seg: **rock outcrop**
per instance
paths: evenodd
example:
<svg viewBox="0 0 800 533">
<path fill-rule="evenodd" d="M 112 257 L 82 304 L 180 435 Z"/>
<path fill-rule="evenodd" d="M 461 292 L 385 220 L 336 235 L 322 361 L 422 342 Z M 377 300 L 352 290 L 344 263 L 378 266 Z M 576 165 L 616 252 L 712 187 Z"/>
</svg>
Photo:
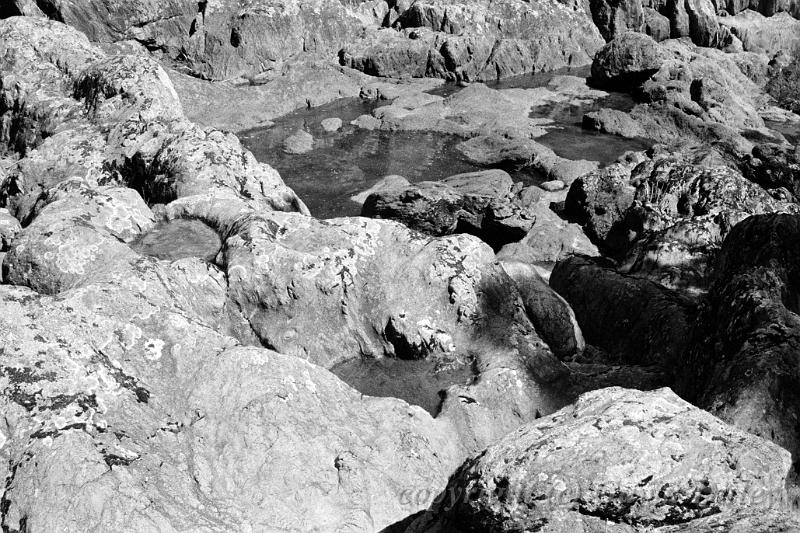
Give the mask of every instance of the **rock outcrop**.
<svg viewBox="0 0 800 533">
<path fill-rule="evenodd" d="M 586 65 L 603 41 L 585 10 L 553 0 L 538 0 L 532 4 L 518 0 L 506 0 L 490 3 L 437 0 L 429 2 L 413 2 L 404 10 L 399 10 L 392 26 L 369 32 L 365 39 L 346 44 L 340 54 L 341 63 L 375 76 L 400 77 L 440 77 L 469 81 L 495 79 L 533 71 L 550 70 L 568 66 Z"/>
<path fill-rule="evenodd" d="M 688 404 L 666 388 L 647 393 L 613 388 L 585 394 L 573 405 L 511 433 L 460 467 L 433 508 L 414 522 L 408 531 L 483 531 L 492 532 L 534 530 L 552 532 L 597 531 L 633 532 L 646 528 L 653 531 L 712 531 L 714 523 L 747 523 L 758 513 L 796 528 L 797 520 L 790 518 L 786 483 L 791 465 L 789 454 L 774 444 L 727 425 L 715 417 Z"/>
<path fill-rule="evenodd" d="M 694 291 L 706 288 L 709 265 L 723 240 L 733 226 L 750 215 L 776 212 L 797 213 L 798 207 L 794 203 L 773 197 L 769 192 L 729 167 L 683 164 L 681 155 L 655 154 L 651 160 L 641 163 L 633 169 L 620 164 L 583 176 L 572 185 L 565 204 L 565 214 L 571 220 L 584 226 L 589 236 L 603 252 L 622 261 L 626 271 L 646 276 L 668 286 Z"/>
</svg>

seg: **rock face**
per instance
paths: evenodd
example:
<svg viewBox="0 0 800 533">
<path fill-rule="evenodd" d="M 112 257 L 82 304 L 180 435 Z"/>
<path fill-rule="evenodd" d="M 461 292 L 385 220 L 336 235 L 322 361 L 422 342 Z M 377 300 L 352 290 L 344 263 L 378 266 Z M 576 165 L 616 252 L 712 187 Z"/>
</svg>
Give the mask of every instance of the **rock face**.
<svg viewBox="0 0 800 533">
<path fill-rule="evenodd" d="M 340 55 L 341 63 L 372 75 L 394 77 L 442 77 L 460 80 L 489 80 L 534 71 L 551 70 L 572 65 L 585 65 L 603 41 L 585 11 L 554 0 L 540 0 L 532 4 L 517 0 L 506 0 L 491 3 L 436 0 L 431 2 L 413 2 L 406 10 L 399 10 L 392 27 L 370 32 L 364 40 L 346 44 Z"/>
<path fill-rule="evenodd" d="M 797 213 L 797 204 L 776 199 L 765 190 L 729 167 L 681 164 L 682 156 L 663 154 L 637 165 L 628 176 L 629 168 L 621 164 L 584 176 L 573 183 L 565 203 L 565 213 L 569 219 L 585 227 L 588 235 L 603 252 L 622 260 L 627 271 L 646 276 L 668 286 L 691 290 L 703 290 L 707 285 L 707 272 L 715 254 L 726 235 L 735 224 L 753 214 L 777 212 Z"/>
<path fill-rule="evenodd" d="M 240 0 L 208 1 L 171 0 L 163 3 L 150 0 L 121 1 L 93 0 L 78 3 L 60 0 L 33 3 L 22 0 L 15 0 L 20 14 L 46 17 L 64 22 L 82 31 L 93 41 L 107 43 L 135 40 L 152 50 L 184 63 L 196 74 L 209 79 L 224 79 L 261 72 L 280 65 L 282 61 L 305 52 L 334 58 L 342 43 L 355 38 L 366 23 L 377 24 L 381 20 L 368 4 L 304 0 L 287 4 L 266 0 L 246 2 Z"/>
<path fill-rule="evenodd" d="M 1 103 L 3 127 L 0 139 L 7 148 L 25 156 L 8 179 L 20 193 L 10 204 L 13 214 L 24 220 L 30 205 L 42 191 L 69 177 L 81 177 L 93 184 L 101 182 L 121 183 L 137 189 L 148 202 L 168 202 L 178 197 L 216 190 L 229 190 L 268 209 L 306 210 L 304 206 L 270 166 L 258 163 L 241 145 L 235 136 L 211 129 L 201 129 L 184 119 L 178 98 L 166 74 L 156 62 L 144 56 L 108 57 L 78 32 L 58 23 L 26 18 L 0 20 L 0 41 L 9 52 L 3 58 Z"/>
<path fill-rule="evenodd" d="M 700 389 L 698 401 L 718 416 L 743 429 L 772 440 L 791 451 L 796 463 L 800 454 L 800 435 L 797 429 L 796 415 L 798 403 L 797 382 L 800 376 L 797 362 L 798 300 L 797 295 L 798 277 L 796 256 L 800 237 L 800 217 L 785 215 L 764 215 L 751 217 L 737 225 L 727 237 L 719 255 L 714 275 L 714 286 L 710 292 L 708 313 L 704 325 L 709 341 L 697 347 L 695 371 L 706 377 L 706 390 Z"/>
<path fill-rule="evenodd" d="M 762 60 L 749 53 L 725 53 L 719 50 L 695 46 L 682 39 L 656 42 L 641 34 L 624 34 L 606 45 L 597 55 L 592 67 L 592 81 L 603 86 L 633 93 L 639 102 L 622 121 L 617 113 L 593 114 L 586 124 L 593 129 L 618 133 L 620 129 L 642 132 L 650 139 L 672 145 L 686 143 L 715 144 L 732 159 L 740 158 L 752 151 L 752 142 L 743 136 L 744 131 L 757 132 L 769 136 L 759 112 L 767 103 L 761 88 L 753 79 L 763 83 L 767 67 Z"/>
<path fill-rule="evenodd" d="M 778 446 L 730 426 L 683 401 L 668 389 L 646 392 L 613 388 L 585 394 L 573 405 L 539 421 L 521 427 L 466 463 L 454 474 L 440 502 L 411 526 L 410 531 L 440 530 L 481 531 L 495 532 L 533 530 L 553 532 L 584 531 L 633 531 L 647 527 L 656 531 L 703 530 L 704 519 L 719 514 L 734 522 L 786 503 L 786 480 L 791 464 L 789 454 Z"/>
<path fill-rule="evenodd" d="M 796 113 L 800 112 L 800 98 L 794 89 L 800 81 L 800 59 L 796 58 L 793 61 L 778 71 L 778 72 L 768 83 L 766 87 L 768 93 L 776 99 L 781 106 Z"/>
</svg>

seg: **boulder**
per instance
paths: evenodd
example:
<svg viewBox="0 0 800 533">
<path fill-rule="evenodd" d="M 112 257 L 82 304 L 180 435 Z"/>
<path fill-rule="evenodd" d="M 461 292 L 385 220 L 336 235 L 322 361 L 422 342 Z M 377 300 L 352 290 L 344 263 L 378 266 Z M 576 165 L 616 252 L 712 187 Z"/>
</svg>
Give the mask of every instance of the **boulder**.
<svg viewBox="0 0 800 533">
<path fill-rule="evenodd" d="M 707 286 L 707 270 L 723 239 L 735 224 L 753 214 L 777 212 L 797 213 L 796 203 L 774 198 L 764 189 L 748 180 L 737 171 L 725 166 L 688 165 L 681 163 L 683 156 L 660 154 L 630 170 L 622 163 L 582 177 L 573 184 L 565 202 L 565 214 L 570 220 L 582 225 L 590 238 L 605 253 L 622 260 L 625 271 L 648 277 L 668 286 L 701 293 Z"/>
<path fill-rule="evenodd" d="M 535 217 L 521 197 L 511 191 L 513 183 L 510 176 L 502 170 L 488 170 L 448 177 L 439 182 L 422 182 L 403 188 L 385 188 L 370 195 L 363 205 L 362 216 L 398 220 L 413 229 L 436 236 L 465 232 L 476 235 L 495 247 L 521 239 L 534 223 Z"/>
<path fill-rule="evenodd" d="M 363 206 L 368 197 L 375 193 L 380 193 L 387 190 L 404 190 L 410 187 L 411 184 L 405 177 L 397 175 L 391 175 L 383 177 L 374 185 L 368 189 L 353 196 L 350 199 L 354 202 Z"/>
<path fill-rule="evenodd" d="M 695 307 L 691 301 L 651 281 L 621 274 L 601 261 L 574 255 L 557 263 L 550 277 L 550 286 L 570 304 L 588 343 L 607 352 L 607 361 L 629 365 L 658 366 L 674 377 L 683 377 L 681 372 L 692 344 Z M 684 386 L 678 383 L 676 387 L 682 392 Z"/>
<path fill-rule="evenodd" d="M 284 140 L 283 147 L 284 152 L 294 155 L 306 153 L 313 149 L 314 140 L 311 134 L 303 130 L 298 130 L 289 136 Z"/>
<path fill-rule="evenodd" d="M 761 144 L 754 147 L 752 155 L 743 165 L 745 176 L 752 181 L 768 189 L 778 189 L 783 188 L 791 193 L 796 198 L 800 198 L 800 148 L 785 145 L 769 144 Z"/>
<path fill-rule="evenodd" d="M 642 83 L 659 70 L 667 58 L 663 51 L 651 37 L 640 33 L 626 32 L 604 46 L 596 55 L 592 64 L 592 82 L 597 85 L 624 90 L 628 90 Z"/>
<path fill-rule="evenodd" d="M 791 62 L 778 70 L 776 74 L 769 80 L 766 86 L 767 92 L 778 101 L 780 106 L 796 113 L 800 113 L 800 97 L 795 89 L 800 81 L 800 58 L 796 58 Z"/>
<path fill-rule="evenodd" d="M 625 0 L 621 1 L 591 0 L 590 5 L 593 19 L 601 34 L 606 41 L 610 41 L 628 31 L 639 32 L 643 30 L 644 19 L 642 0 Z"/>
<path fill-rule="evenodd" d="M 589 239 L 578 224 L 568 222 L 562 219 L 544 202 L 536 202 L 532 208 L 535 215 L 535 221 L 526 235 L 518 242 L 505 245 L 498 253 L 498 259 L 512 259 L 541 266 L 550 265 L 572 254 L 580 254 L 592 256 L 600 255 L 598 249 Z"/>
<path fill-rule="evenodd" d="M 774 441 L 791 451 L 796 465 L 800 452 L 800 437 L 796 420 L 798 402 L 796 382 L 800 376 L 797 362 L 798 300 L 797 244 L 800 237 L 800 218 L 796 215 L 761 215 L 751 217 L 736 225 L 725 240 L 716 263 L 712 288 L 709 292 L 708 310 L 699 326 L 703 329 L 706 341 L 696 347 L 691 370 L 702 378 L 693 400 L 730 423 L 744 430 Z"/>
<path fill-rule="evenodd" d="M 667 389 L 645 392 L 616 387 L 587 393 L 574 404 L 554 414 L 516 430 L 468 461 L 451 477 L 448 487 L 429 512 L 417 519 L 407 531 L 521 531 L 534 529 L 547 532 L 598 531 L 632 532 L 646 528 L 655 531 L 711 531 L 702 526 L 723 518 L 729 521 L 752 520 L 753 514 L 784 511 L 782 523 L 796 528 L 797 518 L 788 513 L 786 484 L 791 465 L 789 453 L 774 444 L 733 427 L 686 402 Z"/>
<path fill-rule="evenodd" d="M 192 301 L 192 289 L 203 285 L 197 262 L 184 262 L 180 268 L 149 263 L 125 283 L 88 285 L 52 299 L 18 287 L 0 286 L 0 336 L 5 351 L 0 356 L 1 405 L 7 424 L 1 429 L 4 486 L 2 524 L 5 529 L 141 531 L 155 526 L 162 531 L 193 529 L 333 530 L 350 526 L 362 530 L 379 530 L 426 506 L 432 496 L 404 502 L 404 491 L 444 487 L 448 473 L 463 458 L 449 426 L 437 422 L 421 409 L 394 399 L 364 397 L 323 369 L 299 359 L 260 348 L 236 346 L 236 340 L 219 334 L 190 310 L 175 305 L 183 298 Z M 218 283 L 216 293 L 193 294 L 209 303 L 214 294 L 225 296 Z"/>
</svg>

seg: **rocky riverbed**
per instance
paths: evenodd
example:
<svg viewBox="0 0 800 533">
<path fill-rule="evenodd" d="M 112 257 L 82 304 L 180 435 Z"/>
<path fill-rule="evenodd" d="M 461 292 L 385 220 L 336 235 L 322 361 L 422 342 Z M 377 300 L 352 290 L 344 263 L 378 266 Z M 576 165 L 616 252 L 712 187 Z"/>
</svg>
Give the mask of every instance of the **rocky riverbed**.
<svg viewBox="0 0 800 533">
<path fill-rule="evenodd" d="M 796 2 L 512 0 L 337 1 L 7 0 L 0 7 L 0 519 L 3 533 L 70 531 L 488 533 L 800 532 L 800 145 L 800 5 Z"/>
</svg>

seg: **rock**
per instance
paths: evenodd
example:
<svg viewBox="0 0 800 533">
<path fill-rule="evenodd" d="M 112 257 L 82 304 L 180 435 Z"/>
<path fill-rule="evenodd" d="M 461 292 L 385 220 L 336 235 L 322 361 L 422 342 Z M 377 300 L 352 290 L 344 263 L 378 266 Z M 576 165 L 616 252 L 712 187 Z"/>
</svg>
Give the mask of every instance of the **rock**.
<svg viewBox="0 0 800 533">
<path fill-rule="evenodd" d="M 178 197 L 220 188 L 232 190 L 267 209 L 307 210 L 271 167 L 257 162 L 251 154 L 243 149 L 235 136 L 215 130 L 202 130 L 185 119 L 176 93 L 163 69 L 152 59 L 141 56 L 108 57 L 79 33 L 59 23 L 25 18 L 13 18 L 0 21 L 0 39 L 5 47 L 16 52 L 7 56 L 3 71 L 3 87 L 18 84 L 19 91 L 3 91 L 3 122 L 9 125 L 2 140 L 23 156 L 18 163 L 14 180 L 19 191 L 9 202 L 11 208 L 18 204 L 23 210 L 43 191 L 68 178 L 83 176 L 90 183 L 104 182 L 121 183 L 138 190 L 147 202 L 168 202 Z M 27 114 L 34 109 L 42 113 Z"/>
<path fill-rule="evenodd" d="M 539 185 L 544 191 L 553 192 L 561 190 L 566 188 L 566 184 L 562 181 L 558 180 L 554 180 L 550 181 L 544 182 Z"/>
<path fill-rule="evenodd" d="M 800 113 L 800 100 L 795 89 L 800 79 L 800 58 L 795 58 L 792 62 L 779 70 L 768 82 L 766 86 L 767 92 L 778 101 L 780 106 L 796 113 Z"/>
<path fill-rule="evenodd" d="M 643 7 L 641 0 L 634 0 L 620 1 L 592 0 L 590 3 L 593 19 L 601 34 L 606 41 L 610 41 L 628 31 L 639 32 L 643 29 L 644 19 Z"/>
<path fill-rule="evenodd" d="M 766 188 L 771 189 L 785 188 L 796 198 L 800 198 L 800 152 L 798 148 L 785 145 L 767 144 L 760 144 L 755 147 L 751 157 L 746 160 L 743 169 L 746 177 L 752 181 Z"/>
<path fill-rule="evenodd" d="M 92 284 L 51 299 L 19 287 L 0 287 L 3 388 L 0 404 L 10 424 L 3 427 L 4 527 L 74 530 L 88 526 L 102 530 L 140 531 L 156 524 L 162 532 L 213 527 L 221 530 L 335 528 L 381 529 L 426 506 L 432 495 L 404 502 L 402 491 L 444 487 L 447 475 L 462 457 L 449 426 L 433 421 L 425 411 L 394 399 L 364 397 L 325 370 L 297 358 L 258 348 L 237 346 L 234 340 L 215 332 L 191 310 L 177 308 L 175 297 L 187 296 L 201 278 L 193 263 L 184 262 L 182 268 L 149 263 L 123 285 Z M 263 512 L 264 494 L 269 494 L 270 511 Z M 204 515 L 209 506 L 224 512 Z M 161 504 L 140 507 L 143 500 Z M 194 295 L 209 301 L 210 293 Z M 278 426 L 292 430 L 275 433 Z"/>
<path fill-rule="evenodd" d="M 52 192 L 31 224 L 21 231 L 5 258 L 8 282 L 28 286 L 41 293 L 52 294 L 92 281 L 98 281 L 113 275 L 117 270 L 129 268 L 138 260 L 138 256 L 125 244 L 153 226 L 153 215 L 137 193 L 128 188 L 91 188 L 80 182 L 65 182 Z"/>
<path fill-rule="evenodd" d="M 617 251 L 624 247 L 626 236 L 621 228 L 621 222 L 625 214 L 634 202 L 635 188 L 629 184 L 631 169 L 622 164 L 618 163 L 576 179 L 572 184 L 565 201 L 564 214 L 569 221 L 579 224 L 593 242 L 601 245 L 609 251 Z"/>
<path fill-rule="evenodd" d="M 800 452 L 800 436 L 796 425 L 798 368 L 796 363 L 798 319 L 797 296 L 796 244 L 800 238 L 800 217 L 793 215 L 760 215 L 748 218 L 734 227 L 724 242 L 716 263 L 707 312 L 698 327 L 703 328 L 705 341 L 697 345 L 690 370 L 701 377 L 693 400 L 735 426 L 778 443 L 790 451 L 796 465 Z"/>
<path fill-rule="evenodd" d="M 694 305 L 688 300 L 651 281 L 620 274 L 600 261 L 575 255 L 557 262 L 550 279 L 550 286 L 570 304 L 588 344 L 601 348 L 608 353 L 608 362 L 630 365 L 659 366 L 671 376 L 670 382 L 681 392 L 689 387 L 674 380 L 682 376 L 682 370 L 692 344 L 695 312 Z"/>
<path fill-rule="evenodd" d="M 338 118 L 329 118 L 322 120 L 321 125 L 323 129 L 327 132 L 334 132 L 339 130 L 342 126 L 342 120 Z"/>
<path fill-rule="evenodd" d="M 369 196 L 362 207 L 362 216 L 396 220 L 400 221 L 412 229 L 437 236 L 464 232 L 474 234 L 498 249 L 503 244 L 521 239 L 534 223 L 535 218 L 523 201 L 516 195 L 512 194 L 512 181 L 510 176 L 502 170 L 488 170 L 448 177 L 440 182 L 422 182 L 403 188 L 384 189 Z"/>
<path fill-rule="evenodd" d="M 298 130 L 284 140 L 283 147 L 284 152 L 291 154 L 302 154 L 311 151 L 313 147 L 314 140 L 311 134 L 302 130 Z"/>
<path fill-rule="evenodd" d="M 349 199 L 358 204 L 363 205 L 369 196 L 375 193 L 380 193 L 389 190 L 389 191 L 402 190 L 409 188 L 412 184 L 405 178 L 398 175 L 390 175 L 383 178 L 370 188 L 355 195 Z"/>
<path fill-rule="evenodd" d="M 453 475 L 442 498 L 408 529 L 412 531 L 448 530 L 479 531 L 511 531 L 536 529 L 552 532 L 613 530 L 620 532 L 651 528 L 655 531 L 675 531 L 674 524 L 688 532 L 720 513 L 733 522 L 774 507 L 786 509 L 786 481 L 791 465 L 789 454 L 778 446 L 730 426 L 686 402 L 667 389 L 645 392 L 611 387 L 585 394 L 572 406 L 516 430 L 468 461 Z M 769 494 L 769 498 L 755 499 L 755 494 Z M 798 523 L 787 514 L 788 523 Z"/>
<path fill-rule="evenodd" d="M 643 32 L 658 42 L 668 39 L 671 35 L 670 21 L 671 20 L 654 9 L 649 7 L 644 7 L 643 9 L 644 27 Z"/>
<path fill-rule="evenodd" d="M 642 83 L 659 70 L 662 66 L 667 57 L 653 39 L 641 33 L 627 32 L 605 45 L 596 55 L 592 64 L 592 83 L 603 86 L 625 90 Z"/>
<path fill-rule="evenodd" d="M 490 80 L 534 71 L 551 70 L 572 65 L 588 64 L 591 56 L 603 41 L 585 11 L 572 9 L 554 0 L 538 2 L 535 10 L 520 0 L 505 0 L 487 5 L 476 3 L 437 1 L 411 4 L 400 13 L 394 25 L 396 29 L 384 28 L 367 32 L 365 39 L 348 43 L 340 53 L 340 63 L 374 76 L 399 77 L 438 77 L 469 81 Z"/>
<path fill-rule="evenodd" d="M 733 161 L 752 151 L 752 142 L 743 136 L 744 129 L 751 136 L 756 133 L 770 136 L 758 111 L 767 104 L 761 89 L 752 79 L 761 83 L 766 69 L 762 59 L 755 60 L 751 54 L 728 54 L 721 51 L 692 45 L 685 40 L 668 40 L 657 43 L 645 36 L 633 34 L 618 38 L 597 54 L 593 67 L 592 81 L 610 87 L 616 86 L 619 90 L 632 91 L 640 102 L 625 117 L 619 114 L 589 115 L 587 126 L 603 129 L 606 123 L 609 131 L 617 133 L 626 128 L 644 134 L 649 139 L 671 145 L 692 143 L 718 146 Z"/>
<path fill-rule="evenodd" d="M 753 214 L 776 212 L 797 212 L 797 205 L 783 200 L 778 200 L 731 168 L 722 166 L 684 165 L 679 163 L 684 157 L 664 154 L 637 166 L 628 177 L 629 168 L 622 164 L 613 165 L 601 171 L 584 176 L 573 184 L 565 202 L 565 214 L 568 219 L 583 226 L 590 239 L 605 253 L 622 260 L 626 271 L 646 276 L 665 285 L 693 292 L 702 292 L 707 286 L 706 276 L 709 265 L 725 236 L 734 224 Z"/>
<path fill-rule="evenodd" d="M 598 131 L 628 138 L 645 138 L 648 134 L 641 125 L 627 113 L 622 111 L 604 108 L 598 111 L 590 112 L 584 115 L 582 121 L 582 125 L 583 129 Z"/>
<path fill-rule="evenodd" d="M 600 255 L 597 248 L 589 239 L 579 225 L 563 220 L 543 202 L 537 202 L 532 208 L 535 218 L 533 225 L 523 239 L 518 242 L 505 245 L 498 253 L 498 259 L 512 259 L 541 266 L 545 264 L 552 264 L 572 254 L 582 254 L 592 256 Z"/>
<path fill-rule="evenodd" d="M 779 13 L 769 17 L 765 17 L 759 13 L 751 10 L 746 10 L 734 16 L 720 17 L 719 22 L 724 27 L 729 28 L 730 32 L 741 41 L 744 50 L 767 54 L 770 57 L 781 51 L 790 51 L 797 50 L 800 46 L 800 21 L 785 12 Z"/>
<path fill-rule="evenodd" d="M 22 230 L 22 228 L 18 220 L 10 214 L 8 210 L 0 207 L 0 251 L 6 251 L 10 247 L 18 233 Z"/>
<path fill-rule="evenodd" d="M 213 82 L 185 74 L 174 69 L 166 69 L 179 96 L 187 118 L 198 125 L 238 132 L 258 127 L 269 127 L 274 119 L 298 109 L 322 105 L 344 97 L 359 97 L 366 76 L 350 71 L 343 72 L 340 68 L 323 59 L 301 56 L 268 71 L 262 80 L 244 84 L 234 80 Z"/>
<path fill-rule="evenodd" d="M 582 353 L 585 348 L 585 344 L 583 336 L 574 313 L 567 302 L 552 289 L 545 280 L 539 276 L 531 265 L 519 262 L 501 261 L 502 268 L 516 284 L 522 295 L 526 310 L 533 323 L 555 355 L 562 359 L 570 358 Z"/>
</svg>

